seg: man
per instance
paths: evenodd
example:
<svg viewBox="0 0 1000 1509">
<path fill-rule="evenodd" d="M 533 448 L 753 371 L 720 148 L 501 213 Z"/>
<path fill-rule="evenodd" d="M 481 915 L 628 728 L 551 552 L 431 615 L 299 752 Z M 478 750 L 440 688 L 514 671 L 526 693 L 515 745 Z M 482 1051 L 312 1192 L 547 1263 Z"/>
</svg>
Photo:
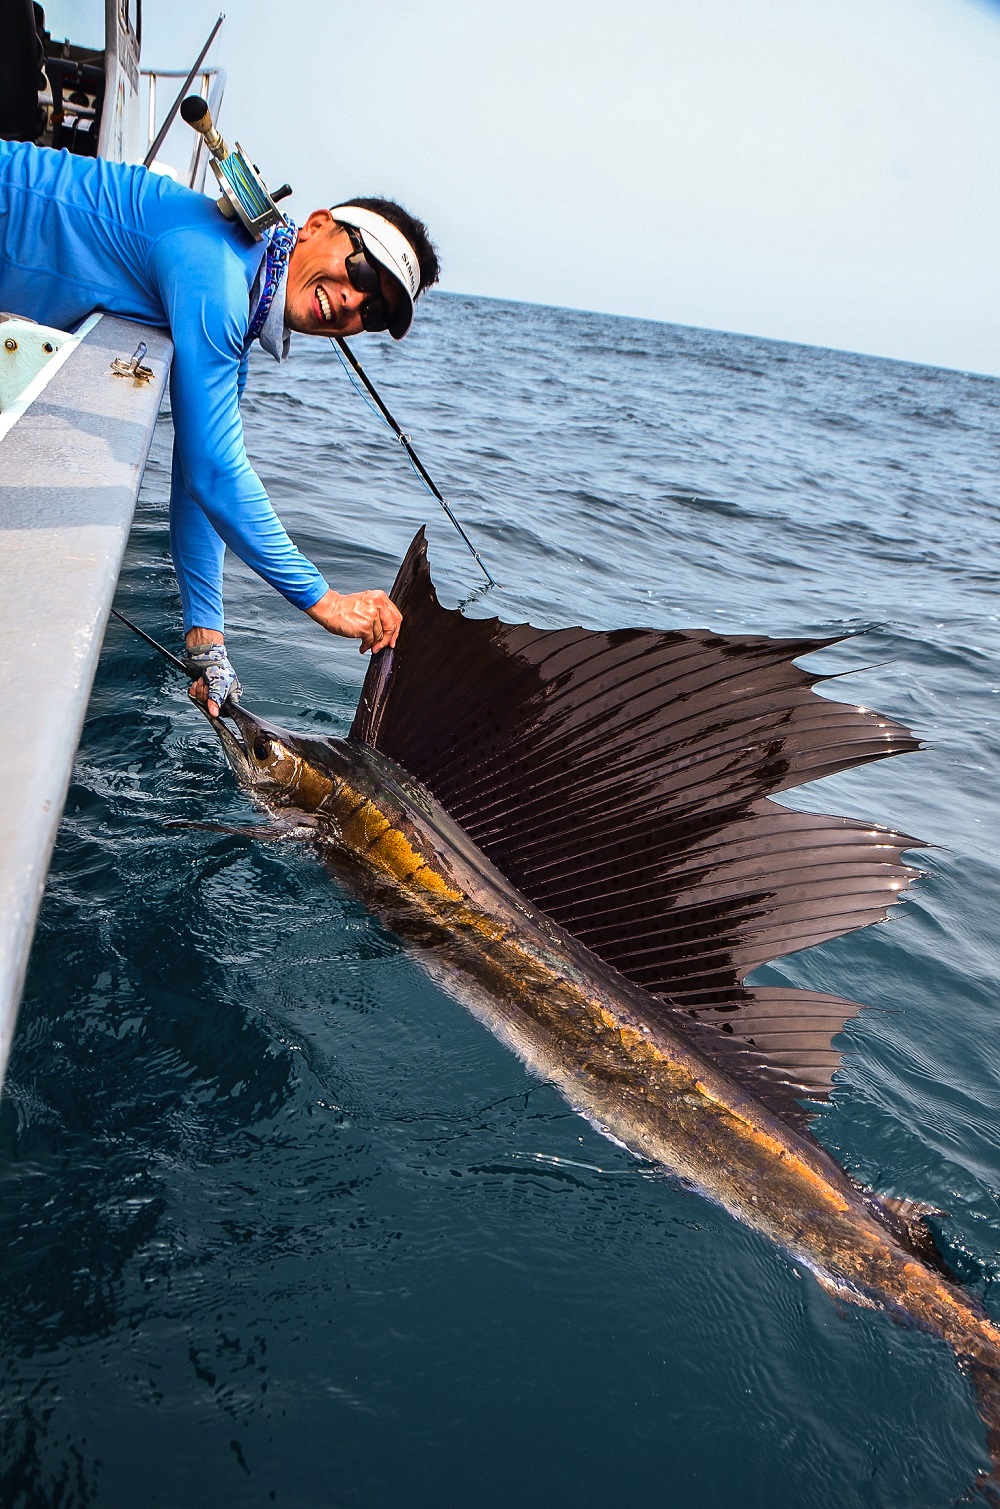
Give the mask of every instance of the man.
<svg viewBox="0 0 1000 1509">
<path fill-rule="evenodd" d="M 280 361 L 287 356 L 290 332 L 344 336 L 386 329 L 399 340 L 411 326 L 415 299 L 438 278 L 438 261 L 423 224 L 390 200 L 364 199 L 311 213 L 300 229 L 277 227 L 256 244 L 239 224 L 225 220 L 211 200 L 143 169 L 0 140 L 0 309 L 69 330 L 95 309 L 170 329 L 175 348 L 169 388 L 175 434 L 170 507 L 170 541 L 183 607 L 187 666 L 196 678 L 190 692 L 216 716 L 226 698 L 241 690 L 225 650 L 222 587 L 223 557 L 227 546 L 294 604 L 331 633 L 361 639 L 361 653 L 394 645 L 401 615 L 381 589 L 337 594 L 288 538 L 246 456 L 239 407 L 254 339 Z"/>
</svg>

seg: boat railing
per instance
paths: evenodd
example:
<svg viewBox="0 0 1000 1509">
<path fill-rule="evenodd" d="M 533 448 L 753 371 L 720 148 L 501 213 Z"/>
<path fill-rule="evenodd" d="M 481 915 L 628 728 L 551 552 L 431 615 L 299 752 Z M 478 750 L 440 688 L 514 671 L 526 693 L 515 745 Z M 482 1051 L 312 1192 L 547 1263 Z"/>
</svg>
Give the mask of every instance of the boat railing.
<svg viewBox="0 0 1000 1509">
<path fill-rule="evenodd" d="M 147 133 L 147 153 L 157 137 L 159 83 L 187 79 L 187 70 L 141 69 L 141 77 L 146 81 Z M 200 93 L 208 102 L 213 118 L 218 118 L 226 83 L 226 71 L 216 67 L 206 67 L 198 74 L 190 87 L 193 92 Z M 209 154 L 200 135 L 195 133 L 189 162 L 185 175 L 177 175 L 187 186 L 200 192 L 204 189 Z M 170 103 L 173 104 L 174 93 L 166 89 Z M 181 130 L 188 130 L 180 122 Z"/>
</svg>

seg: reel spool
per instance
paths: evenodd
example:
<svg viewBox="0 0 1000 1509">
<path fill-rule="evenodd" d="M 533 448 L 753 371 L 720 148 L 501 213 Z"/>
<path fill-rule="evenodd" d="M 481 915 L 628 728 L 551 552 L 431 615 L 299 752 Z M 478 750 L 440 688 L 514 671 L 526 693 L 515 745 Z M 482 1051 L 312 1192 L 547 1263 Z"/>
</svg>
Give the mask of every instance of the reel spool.
<svg viewBox="0 0 1000 1509">
<path fill-rule="evenodd" d="M 210 154 L 210 165 L 223 193 L 217 202 L 220 212 L 228 219 L 238 219 L 254 240 L 261 240 L 263 231 L 276 224 L 287 224 L 285 217 L 276 202 L 293 192 L 287 183 L 272 194 L 268 190 L 255 165 L 246 157 L 239 143 L 231 150 L 215 127 L 206 101 L 198 95 L 191 95 L 180 106 L 181 117 L 201 135 Z"/>
</svg>

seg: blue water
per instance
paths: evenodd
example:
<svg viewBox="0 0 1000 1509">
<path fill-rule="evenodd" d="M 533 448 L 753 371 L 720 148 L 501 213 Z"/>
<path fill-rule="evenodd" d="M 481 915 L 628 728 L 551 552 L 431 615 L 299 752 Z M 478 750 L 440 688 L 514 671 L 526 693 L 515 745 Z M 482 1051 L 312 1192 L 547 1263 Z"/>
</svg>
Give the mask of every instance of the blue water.
<svg viewBox="0 0 1000 1509">
<path fill-rule="evenodd" d="M 949 1506 L 985 1461 L 983 1427 L 948 1350 L 874 1312 L 841 1309 L 769 1243 L 605 1140 L 453 1002 L 295 841 L 277 841 L 230 776 L 214 737 L 166 666 L 116 624 L 107 636 L 39 926 L 0 1125 L 0 1502 L 5 1506 L 201 1509 L 229 1506 L 588 1509 L 640 1501 L 663 1506 Z M 795 793 L 796 802 L 891 823 L 936 845 L 921 857 L 925 878 L 891 922 L 770 967 L 763 974 L 861 998 L 873 1008 L 849 1025 L 836 1098 L 816 1123 L 820 1138 L 858 1177 L 950 1212 L 939 1225 L 953 1262 L 1000 1319 L 1000 861 L 1000 611 L 996 564 L 1000 384 L 986 378 L 638 321 L 438 295 L 401 348 L 372 340 L 362 355 L 503 584 L 484 599 L 474 564 L 326 348 L 299 341 L 286 367 L 255 360 L 245 412 L 249 449 L 292 532 L 338 586 L 387 585 L 416 526 L 428 521 L 433 569 L 445 602 L 540 624 L 689 626 L 799 634 L 870 630 L 822 657 L 823 668 L 855 673 L 828 692 L 881 708 L 916 728 L 926 749 Z M 327 638 L 236 564 L 229 577 L 230 643 L 254 710 L 318 731 L 345 732 L 366 666 L 352 645 Z M 176 643 L 179 616 L 165 533 L 169 424 L 160 424 L 117 602 L 149 630 Z M 177 820 L 259 826 L 260 838 L 169 826 Z"/>
</svg>

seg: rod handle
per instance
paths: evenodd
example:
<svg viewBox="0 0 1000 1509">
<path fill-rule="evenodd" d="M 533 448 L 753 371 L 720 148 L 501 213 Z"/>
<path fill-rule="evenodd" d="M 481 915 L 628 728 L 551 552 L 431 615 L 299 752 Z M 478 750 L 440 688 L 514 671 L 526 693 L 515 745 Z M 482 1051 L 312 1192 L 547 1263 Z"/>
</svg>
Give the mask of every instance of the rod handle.
<svg viewBox="0 0 1000 1509">
<path fill-rule="evenodd" d="M 214 125 L 208 104 L 200 95 L 190 95 L 180 105 L 180 113 L 185 122 L 202 135 L 206 146 L 217 159 L 225 159 L 229 154 L 229 150 L 224 140 Z"/>
</svg>

